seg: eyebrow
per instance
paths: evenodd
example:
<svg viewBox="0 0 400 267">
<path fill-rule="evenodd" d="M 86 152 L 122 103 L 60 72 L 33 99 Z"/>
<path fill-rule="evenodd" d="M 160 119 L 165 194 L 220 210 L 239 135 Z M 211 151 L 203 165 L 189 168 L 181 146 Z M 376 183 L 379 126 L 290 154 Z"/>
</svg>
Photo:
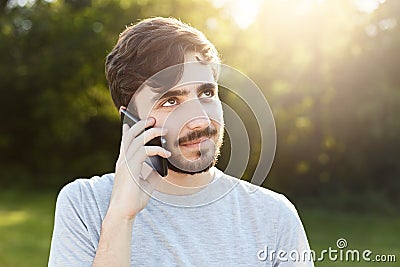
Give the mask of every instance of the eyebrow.
<svg viewBox="0 0 400 267">
<path fill-rule="evenodd" d="M 157 94 L 152 98 L 153 102 L 173 97 L 181 96 L 185 96 L 189 95 L 190 91 L 189 89 L 179 88 L 177 89 L 173 89 L 166 92 L 165 93 L 161 92 Z M 217 88 L 217 84 L 215 83 L 203 83 L 196 88 L 197 93 L 199 93 L 205 90 L 212 89 L 216 90 L 215 89 Z"/>
<path fill-rule="evenodd" d="M 218 85 L 215 83 L 204 83 L 197 87 L 197 93 L 199 93 L 205 90 L 213 89 L 213 90 L 217 89 Z"/>
</svg>

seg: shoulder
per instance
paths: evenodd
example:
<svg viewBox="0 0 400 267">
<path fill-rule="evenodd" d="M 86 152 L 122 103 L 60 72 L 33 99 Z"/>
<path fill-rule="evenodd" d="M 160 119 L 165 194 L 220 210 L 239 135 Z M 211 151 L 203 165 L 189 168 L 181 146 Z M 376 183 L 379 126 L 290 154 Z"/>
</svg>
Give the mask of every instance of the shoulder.
<svg viewBox="0 0 400 267">
<path fill-rule="evenodd" d="M 236 195 L 242 205 L 251 206 L 252 208 L 256 208 L 261 211 L 268 211 L 269 215 L 268 216 L 274 215 L 274 217 L 294 222 L 299 220 L 297 211 L 295 207 L 292 203 L 284 194 L 280 193 L 274 191 L 251 183 L 247 181 L 236 178 L 226 174 L 221 175 L 225 181 L 230 184 L 235 184 L 232 194 Z"/>
<path fill-rule="evenodd" d="M 288 199 L 284 194 L 280 193 L 274 191 L 251 183 L 247 181 L 236 178 L 226 174 L 221 175 L 225 181 L 230 184 L 235 184 L 234 190 L 243 198 L 248 198 L 252 200 L 256 201 L 261 204 L 273 204 L 274 206 L 278 206 L 284 209 L 292 210 L 296 210 L 294 206 Z"/>
<path fill-rule="evenodd" d="M 110 186 L 112 187 L 114 179 L 114 173 L 110 173 L 100 176 L 94 176 L 90 178 L 79 178 L 63 186 L 61 190 L 60 191 L 59 195 L 63 195 L 76 196 L 80 194 L 84 191 L 91 190 L 107 190 Z"/>
<path fill-rule="evenodd" d="M 307 238 L 306 238 L 302 222 L 298 213 L 293 203 L 283 194 L 255 185 L 240 179 L 235 189 L 241 197 L 240 200 L 244 204 L 246 208 L 254 209 L 257 213 L 264 221 L 273 219 L 275 226 L 277 238 L 281 242 L 291 242 L 301 237 L 301 243 L 306 249 L 307 245 Z M 228 179 L 237 179 L 232 177 L 228 177 Z"/>
<path fill-rule="evenodd" d="M 101 228 L 101 224 L 108 206 L 108 199 L 112 189 L 114 174 L 107 174 L 100 176 L 96 176 L 89 178 L 83 178 L 77 179 L 63 186 L 58 195 L 56 204 L 53 233 L 48 266 L 62 266 L 66 265 L 71 266 L 88 266 L 93 259 L 96 253 L 95 249 L 99 239 Z"/>
<path fill-rule="evenodd" d="M 67 203 L 72 204 L 77 204 L 81 205 L 88 201 L 96 200 L 96 202 L 101 201 L 106 201 L 110 197 L 114 180 L 114 173 L 109 173 L 101 176 L 94 176 L 90 178 L 82 178 L 76 179 L 62 187 L 58 195 L 57 200 L 57 204 L 63 204 Z"/>
</svg>

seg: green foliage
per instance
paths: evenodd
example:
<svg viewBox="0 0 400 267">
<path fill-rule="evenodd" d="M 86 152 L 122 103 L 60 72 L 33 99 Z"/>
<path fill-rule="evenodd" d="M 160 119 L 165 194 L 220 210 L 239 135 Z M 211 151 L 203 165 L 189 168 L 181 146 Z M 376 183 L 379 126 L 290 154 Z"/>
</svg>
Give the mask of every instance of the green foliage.
<svg viewBox="0 0 400 267">
<path fill-rule="evenodd" d="M 1 135 L 2 159 L 2 177 L 15 177 L 15 179 L 5 179 L 5 183 L 15 183 L 18 178 L 32 179 L 24 182 L 28 185 L 40 186 L 59 183 L 64 179 L 61 175 L 71 175 L 77 171 L 93 170 L 93 162 L 97 163 L 101 171 L 109 170 L 115 157 L 111 152 L 117 151 L 112 146 L 117 144 L 118 131 L 105 130 L 117 126 L 112 110 L 107 88 L 105 84 L 102 65 L 106 50 L 112 45 L 104 38 L 104 33 L 100 31 L 102 18 L 100 8 L 96 13 L 89 9 L 71 9 L 61 6 L 53 6 L 39 1 L 34 6 L 27 8 L 17 8 L 10 10 L 2 20 L 2 33 L 1 40 L 2 62 L 1 66 L 2 98 L 2 121 L 7 122 Z M 18 177 L 20 167 L 26 172 Z"/>
</svg>

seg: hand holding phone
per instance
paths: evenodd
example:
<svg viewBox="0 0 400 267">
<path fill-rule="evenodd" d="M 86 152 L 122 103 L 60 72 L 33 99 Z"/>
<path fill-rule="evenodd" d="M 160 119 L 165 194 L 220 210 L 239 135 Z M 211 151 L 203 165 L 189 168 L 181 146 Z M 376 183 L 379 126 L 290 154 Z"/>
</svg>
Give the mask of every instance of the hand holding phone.
<svg viewBox="0 0 400 267">
<path fill-rule="evenodd" d="M 150 118 L 146 120 L 141 120 L 130 127 L 124 123 L 122 129 L 122 135 L 119 155 L 115 165 L 115 172 L 113 182 L 113 187 L 109 205 L 104 221 L 108 224 L 120 223 L 121 222 L 132 221 L 136 216 L 147 204 L 150 198 L 151 193 L 156 189 L 158 184 L 162 179 L 156 172 L 152 171 L 145 179 L 141 179 L 141 175 L 143 170 L 143 164 L 149 156 L 154 156 L 158 155 L 166 158 L 171 156 L 170 152 L 159 146 L 144 146 L 151 140 L 164 134 L 162 128 L 154 127 L 155 120 Z M 146 128 L 152 128 L 147 130 L 146 135 L 144 132 Z"/>
<path fill-rule="evenodd" d="M 145 162 L 155 170 L 163 177 L 165 177 L 168 173 L 168 166 L 167 159 L 157 155 L 158 156 L 151 156 L 146 159 Z M 126 109 L 125 108 L 121 108 L 120 110 L 121 114 L 121 121 L 122 123 L 126 123 L 131 127 L 140 120 L 137 118 Z M 163 147 L 166 143 L 166 139 L 162 135 L 151 140 L 144 145 L 151 146 L 158 146 Z M 147 127 L 145 131 L 149 129 L 152 127 Z"/>
</svg>

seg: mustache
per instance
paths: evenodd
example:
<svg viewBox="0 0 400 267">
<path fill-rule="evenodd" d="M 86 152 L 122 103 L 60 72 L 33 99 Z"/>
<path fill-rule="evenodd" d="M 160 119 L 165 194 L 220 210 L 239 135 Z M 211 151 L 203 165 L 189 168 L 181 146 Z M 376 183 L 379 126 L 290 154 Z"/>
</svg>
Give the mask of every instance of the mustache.
<svg viewBox="0 0 400 267">
<path fill-rule="evenodd" d="M 206 137 L 209 138 L 217 134 L 217 130 L 213 127 L 208 126 L 202 130 L 194 131 L 187 134 L 186 136 L 179 138 L 177 142 L 175 142 L 176 147 L 178 145 L 179 145 L 196 140 L 202 137 Z"/>
</svg>

